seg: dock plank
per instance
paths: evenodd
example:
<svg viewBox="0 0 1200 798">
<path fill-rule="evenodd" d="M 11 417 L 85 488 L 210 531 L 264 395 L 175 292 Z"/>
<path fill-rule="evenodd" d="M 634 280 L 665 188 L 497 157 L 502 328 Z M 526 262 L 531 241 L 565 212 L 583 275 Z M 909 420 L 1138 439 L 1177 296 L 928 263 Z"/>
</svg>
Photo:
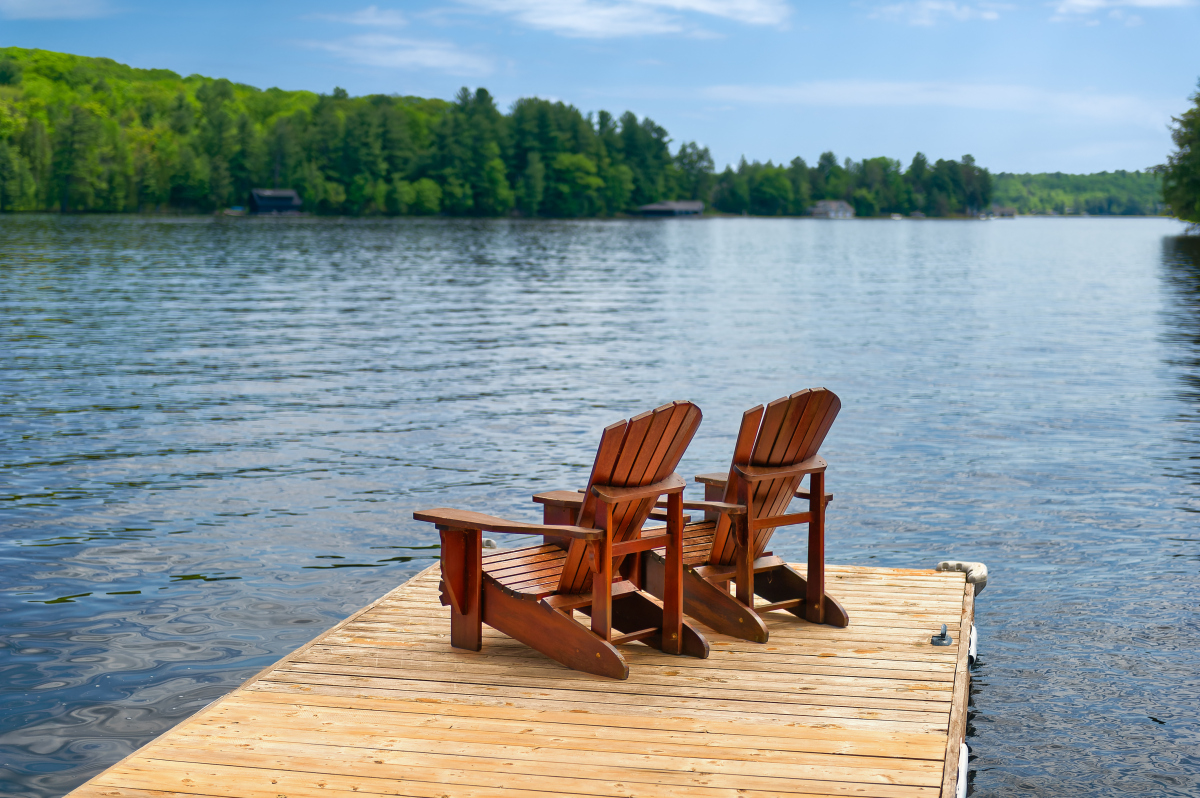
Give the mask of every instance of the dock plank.
<svg viewBox="0 0 1200 798">
<path fill-rule="evenodd" d="M 432 566 L 71 793 L 69 798 L 156 798 L 190 796 L 257 798 L 308 798 L 312 796 L 463 796 L 467 798 L 578 796 L 696 798 L 780 795 L 928 798 L 953 794 L 966 710 L 966 634 L 973 620 L 973 593 L 961 573 L 828 565 L 827 584 L 852 615 L 846 630 L 810 624 L 785 612 L 767 612 L 768 644 L 747 643 L 707 632 L 713 652 L 707 661 L 666 655 L 639 644 L 623 647 L 631 668 L 628 681 L 614 681 L 572 671 L 486 627 L 483 652 L 466 652 L 450 648 L 448 610 L 438 604 L 438 567 Z M 933 648 L 927 640 L 945 622 L 956 640 L 950 647 Z"/>
</svg>

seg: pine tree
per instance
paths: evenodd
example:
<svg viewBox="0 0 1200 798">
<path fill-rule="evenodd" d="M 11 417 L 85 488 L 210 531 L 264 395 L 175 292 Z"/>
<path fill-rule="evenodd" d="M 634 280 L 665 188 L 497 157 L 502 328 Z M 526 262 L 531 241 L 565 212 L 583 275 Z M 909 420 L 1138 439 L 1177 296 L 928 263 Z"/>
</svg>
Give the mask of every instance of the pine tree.
<svg viewBox="0 0 1200 798">
<path fill-rule="evenodd" d="M 1197 92 L 1191 96 L 1194 106 L 1175 119 L 1171 134 L 1177 149 L 1158 170 L 1162 178 L 1163 199 L 1175 216 L 1196 226 L 1200 226 L 1200 82 Z"/>
</svg>

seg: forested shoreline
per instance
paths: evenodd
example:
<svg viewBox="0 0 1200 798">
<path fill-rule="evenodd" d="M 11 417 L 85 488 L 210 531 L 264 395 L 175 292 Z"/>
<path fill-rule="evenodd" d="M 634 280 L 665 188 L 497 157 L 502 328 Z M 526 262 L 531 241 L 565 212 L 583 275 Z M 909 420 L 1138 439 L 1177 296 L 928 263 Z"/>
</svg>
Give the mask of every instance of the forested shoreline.
<svg viewBox="0 0 1200 798">
<path fill-rule="evenodd" d="M 1000 173 L 994 176 L 994 201 L 996 205 L 1011 208 L 1022 214 L 1156 215 L 1164 211 L 1160 176 L 1152 171 L 1118 171 L 1085 175 L 1076 175 L 1059 173 L 1023 174 Z"/>
<path fill-rule="evenodd" d="M 943 217 L 984 213 L 996 200 L 997 179 L 971 157 L 931 162 L 919 152 L 907 167 L 890 157 L 840 161 L 827 151 L 811 166 L 798 156 L 786 165 L 744 161 L 717 173 L 709 150 L 689 141 L 672 150 L 669 133 L 646 116 L 586 113 L 561 102 L 523 97 L 502 113 L 486 89 L 462 90 L 454 101 L 394 95 L 352 97 L 339 88 L 329 95 L 253 87 L 195 75 L 184 78 L 168 70 L 137 69 L 106 59 L 10 47 L 0 49 L 0 211 L 119 212 L 208 212 L 245 204 L 251 188 L 295 188 L 308 212 L 337 215 L 399 215 L 599 217 L 631 213 L 644 204 L 673 199 L 700 200 L 717 212 L 770 216 L 807 214 L 819 199 L 847 200 L 861 217 L 914 212 Z M 1140 172 L 1134 174 L 1138 200 L 1123 197 L 1096 199 L 1086 210 L 1105 213 L 1147 212 Z M 1010 191 L 1023 213 L 1068 208 L 1061 197 L 1033 200 L 1039 189 L 1021 181 Z"/>
</svg>

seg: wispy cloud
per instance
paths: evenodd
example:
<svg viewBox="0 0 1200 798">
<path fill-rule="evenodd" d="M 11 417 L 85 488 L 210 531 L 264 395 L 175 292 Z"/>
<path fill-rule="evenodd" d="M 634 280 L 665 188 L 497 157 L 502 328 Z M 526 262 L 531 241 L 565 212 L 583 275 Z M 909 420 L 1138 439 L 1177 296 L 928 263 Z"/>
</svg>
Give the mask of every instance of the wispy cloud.
<svg viewBox="0 0 1200 798">
<path fill-rule="evenodd" d="M 913 2 L 902 2 L 879 6 L 869 15 L 872 18 L 905 23 L 916 26 L 932 26 L 944 20 L 962 22 L 974 20 L 993 21 L 999 19 L 1001 11 L 1013 10 L 1014 6 L 1003 3 L 981 2 L 974 5 L 943 0 L 917 0 Z"/>
<path fill-rule="evenodd" d="M 586 38 L 607 38 L 686 33 L 703 34 L 688 15 L 714 17 L 733 20 L 752 25 L 777 25 L 783 23 L 791 11 L 783 0 L 639 0 L 460 0 L 464 5 L 481 11 L 508 16 L 525 26 L 569 37 Z"/>
<path fill-rule="evenodd" d="M 1092 120 L 1142 124 L 1159 130 L 1169 119 L 1169 104 L 1158 105 L 1139 97 L 1086 91 L 1080 92 L 1046 90 L 1029 86 L 948 82 L 920 82 L 834 80 L 808 82 L 782 86 L 728 85 L 708 87 L 703 93 L 709 99 L 727 102 L 825 107 L 936 107 L 1035 114 L 1057 114 Z"/>
<path fill-rule="evenodd" d="M 406 25 L 406 20 L 400 12 L 388 9 L 380 9 L 374 4 L 361 10 L 345 14 L 312 14 L 311 18 L 359 26 L 376 27 L 400 27 Z"/>
<path fill-rule="evenodd" d="M 668 8 L 675 11 L 690 12 L 730 19 L 746 24 L 761 25 L 776 25 L 785 21 L 791 10 L 782 0 L 636 0 L 644 5 Z"/>
<path fill-rule="evenodd" d="M 309 42 L 309 46 L 329 52 L 349 62 L 367 66 L 400 69 L 431 69 L 461 76 L 484 76 L 493 72 L 493 62 L 488 58 L 462 49 L 450 42 L 401 38 L 385 34 L 373 33 L 349 37 L 332 42 Z"/>
<path fill-rule="evenodd" d="M 0 16 L 9 19 L 45 20 L 54 19 L 86 19 L 104 16 L 114 13 L 104 0 L 0 0 Z"/>
<path fill-rule="evenodd" d="M 1109 16 L 1128 25 L 1139 25 L 1142 21 L 1139 16 L 1123 11 L 1124 8 L 1147 9 L 1180 8 L 1196 5 L 1196 0 L 1055 0 L 1049 4 L 1054 11 L 1051 21 L 1083 21 L 1095 24 L 1095 15 L 1105 10 L 1110 10 Z"/>
</svg>

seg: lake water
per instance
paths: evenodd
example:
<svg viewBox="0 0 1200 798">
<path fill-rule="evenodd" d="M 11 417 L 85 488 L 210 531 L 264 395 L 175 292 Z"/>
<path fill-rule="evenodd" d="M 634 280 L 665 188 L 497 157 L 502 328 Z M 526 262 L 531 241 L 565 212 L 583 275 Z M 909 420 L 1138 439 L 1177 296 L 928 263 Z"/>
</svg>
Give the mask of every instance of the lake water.
<svg viewBox="0 0 1200 798">
<path fill-rule="evenodd" d="M 1200 239 L 1181 238 L 1182 224 L 1158 219 L 1026 219 L 985 223 L 728 219 L 608 222 L 248 220 L 0 216 L 0 794 L 58 797 L 433 561 L 437 535 L 410 517 L 417 506 L 450 505 L 536 520 L 533 491 L 582 485 L 603 425 L 672 399 L 696 400 L 706 417 L 680 469 L 683 474 L 723 469 L 742 410 L 804 387 L 823 385 L 840 394 L 844 408 L 822 452 L 830 463 L 829 562 L 926 568 L 945 558 L 985 561 L 992 579 L 976 605 L 981 657 L 972 682 L 971 785 L 975 795 L 1193 795 L 1200 789 Z M 776 552 L 802 558 L 805 533 L 778 533 Z"/>
</svg>

